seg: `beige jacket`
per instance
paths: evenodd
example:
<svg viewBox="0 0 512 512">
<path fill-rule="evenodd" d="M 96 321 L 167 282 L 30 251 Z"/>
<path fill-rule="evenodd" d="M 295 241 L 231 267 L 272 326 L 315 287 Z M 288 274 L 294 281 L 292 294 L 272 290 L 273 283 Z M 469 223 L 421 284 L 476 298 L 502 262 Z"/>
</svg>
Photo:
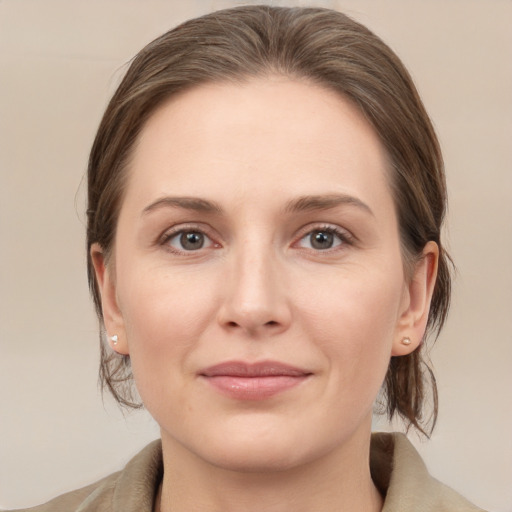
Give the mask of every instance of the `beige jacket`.
<svg viewBox="0 0 512 512">
<path fill-rule="evenodd" d="M 430 476 L 420 456 L 403 434 L 373 434 L 372 438 L 370 464 L 372 477 L 376 485 L 385 497 L 385 503 L 382 512 L 484 512 L 479 508 L 474 506 L 454 491 Z M 160 441 L 154 441 L 131 460 L 122 471 L 115 473 L 92 485 L 63 495 L 43 505 L 24 510 L 32 512 L 153 512 L 155 494 L 163 474 L 161 447 Z"/>
</svg>

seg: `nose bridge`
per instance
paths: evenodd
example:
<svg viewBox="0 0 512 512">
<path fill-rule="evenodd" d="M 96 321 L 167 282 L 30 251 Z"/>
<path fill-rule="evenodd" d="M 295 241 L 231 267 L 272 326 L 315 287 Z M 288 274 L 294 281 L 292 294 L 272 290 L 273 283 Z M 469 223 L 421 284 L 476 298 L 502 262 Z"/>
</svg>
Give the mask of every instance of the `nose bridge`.
<svg viewBox="0 0 512 512">
<path fill-rule="evenodd" d="M 271 278 L 275 271 L 274 267 L 276 263 L 271 248 L 266 245 L 259 245 L 251 242 L 247 242 L 240 249 L 236 264 L 236 293 L 240 306 L 249 310 L 253 308 L 260 309 L 273 302 L 274 291 L 272 289 L 272 280 Z"/>
<path fill-rule="evenodd" d="M 224 324 L 232 327 L 237 326 L 247 331 L 254 332 L 259 330 L 284 328 L 289 322 L 289 313 L 282 280 L 283 276 L 280 270 L 280 263 L 269 239 L 265 243 L 260 236 L 242 239 L 232 253 L 231 269 L 227 293 L 223 310 L 222 320 Z"/>
</svg>

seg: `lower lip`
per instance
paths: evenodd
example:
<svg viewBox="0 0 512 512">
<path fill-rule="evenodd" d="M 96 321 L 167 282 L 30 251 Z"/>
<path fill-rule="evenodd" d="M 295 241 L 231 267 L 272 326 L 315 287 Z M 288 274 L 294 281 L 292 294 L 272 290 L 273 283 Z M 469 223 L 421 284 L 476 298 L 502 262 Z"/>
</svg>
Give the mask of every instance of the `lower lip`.
<svg viewBox="0 0 512 512">
<path fill-rule="evenodd" d="M 291 389 L 303 383 L 308 377 L 308 375 L 292 376 L 281 376 L 277 375 L 260 377 L 250 377 L 228 376 L 220 376 L 204 377 L 207 382 L 222 393 L 234 399 L 243 400 L 263 400 L 271 397 Z"/>
</svg>

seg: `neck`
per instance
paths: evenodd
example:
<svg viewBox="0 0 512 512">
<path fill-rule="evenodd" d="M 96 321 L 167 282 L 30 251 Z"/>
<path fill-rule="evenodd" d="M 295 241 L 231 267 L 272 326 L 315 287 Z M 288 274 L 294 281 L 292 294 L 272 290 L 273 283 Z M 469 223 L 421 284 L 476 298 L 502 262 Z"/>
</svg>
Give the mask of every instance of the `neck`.
<svg viewBox="0 0 512 512">
<path fill-rule="evenodd" d="M 235 471 L 213 465 L 201 460 L 177 443 L 162 436 L 164 452 L 164 477 L 157 501 L 158 512 L 212 512 L 220 510 L 224 512 L 290 512 L 329 512 L 352 511 L 381 512 L 382 498 L 371 480 L 369 465 L 369 453 L 370 433 L 363 438 L 351 440 L 350 445 L 335 449 L 321 457 L 293 468 L 277 471 L 251 472 Z"/>
</svg>

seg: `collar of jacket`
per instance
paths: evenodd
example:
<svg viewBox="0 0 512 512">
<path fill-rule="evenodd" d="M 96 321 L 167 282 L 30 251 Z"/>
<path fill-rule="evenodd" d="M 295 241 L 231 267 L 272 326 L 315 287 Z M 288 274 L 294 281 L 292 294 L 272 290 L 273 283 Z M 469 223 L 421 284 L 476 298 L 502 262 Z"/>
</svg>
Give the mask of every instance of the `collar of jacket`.
<svg viewBox="0 0 512 512">
<path fill-rule="evenodd" d="M 454 491 L 430 476 L 421 458 L 413 446 L 403 434 L 372 433 L 370 456 L 371 475 L 378 489 L 385 498 L 382 512 L 485 512 L 470 503 Z M 153 512 L 155 496 L 163 475 L 163 467 L 161 442 L 157 440 L 150 444 L 130 461 L 123 470 L 85 488 L 69 493 L 46 504 L 29 510 L 34 512 Z"/>
</svg>

